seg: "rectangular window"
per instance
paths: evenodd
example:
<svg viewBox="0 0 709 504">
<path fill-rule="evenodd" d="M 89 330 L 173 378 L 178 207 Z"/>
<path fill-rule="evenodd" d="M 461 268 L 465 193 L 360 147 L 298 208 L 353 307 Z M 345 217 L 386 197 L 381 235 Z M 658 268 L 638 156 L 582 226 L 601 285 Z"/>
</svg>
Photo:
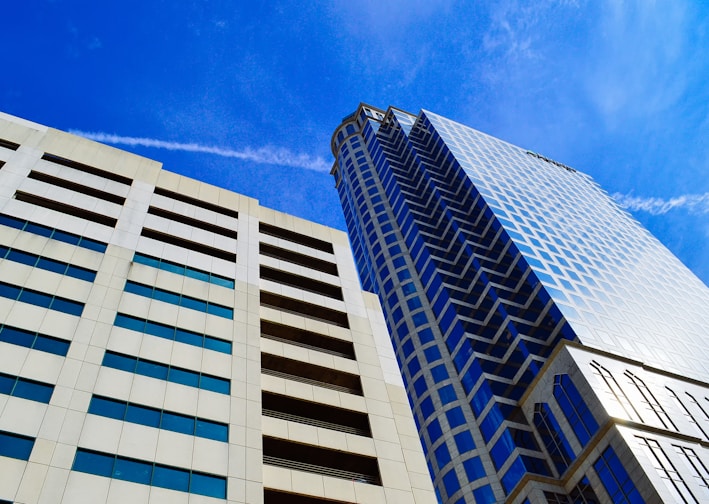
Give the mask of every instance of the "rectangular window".
<svg viewBox="0 0 709 504">
<path fill-rule="evenodd" d="M 73 245 L 76 245 L 84 248 L 102 253 L 106 251 L 107 244 L 95 240 L 70 233 L 25 220 L 20 219 L 3 214 L 0 214 L 0 224 L 34 234 L 56 240 Z"/>
<path fill-rule="evenodd" d="M 342 289 L 338 286 L 334 285 L 273 268 L 261 265 L 260 268 L 260 276 L 261 278 L 275 282 L 339 300 L 343 299 Z"/>
<path fill-rule="evenodd" d="M 17 150 L 19 148 L 20 144 L 3 139 L 0 138 L 0 147 L 1 147 L 12 150 Z"/>
<path fill-rule="evenodd" d="M 45 152 L 41 159 L 51 162 L 97 176 L 130 186 L 132 183 L 132 179 L 120 175 L 113 172 L 106 171 L 101 169 Z"/>
<path fill-rule="evenodd" d="M 233 309 L 228 307 L 186 296 L 155 287 L 147 286 L 133 281 L 127 280 L 124 291 L 131 293 L 169 303 L 229 319 L 233 319 Z"/>
<path fill-rule="evenodd" d="M 235 287 L 235 281 L 232 279 L 194 268 L 144 254 L 136 252 L 133 259 L 134 262 L 182 275 L 232 289 Z"/>
<path fill-rule="evenodd" d="M 0 325 L 0 340 L 8 343 L 62 356 L 66 356 L 71 342 L 57 338 L 29 331 L 6 325 Z"/>
<path fill-rule="evenodd" d="M 229 237 L 235 239 L 237 238 L 237 232 L 232 229 L 226 228 L 181 214 L 162 209 L 154 206 L 150 206 L 147 213 L 154 215 L 173 221 L 188 225 L 196 228 L 205 230 L 220 235 Z"/>
<path fill-rule="evenodd" d="M 195 198 L 158 187 L 156 187 L 153 193 L 202 208 L 234 218 L 238 218 L 238 212 L 234 210 Z"/>
<path fill-rule="evenodd" d="M 598 460 L 594 463 L 594 467 L 602 483 L 614 504 L 644 504 L 644 501 L 625 468 L 613 450 L 609 445 L 603 452 Z"/>
<path fill-rule="evenodd" d="M 54 386 L 49 384 L 3 373 L 0 373 L 0 393 L 7 395 L 26 399 L 47 404 L 50 400 L 53 392 Z"/>
<path fill-rule="evenodd" d="M 88 412 L 92 414 L 143 425 L 224 442 L 228 441 L 228 425 L 210 420 L 181 414 L 128 402 L 94 395 L 91 400 Z"/>
<path fill-rule="evenodd" d="M 9 432 L 4 431 L 0 431 L 0 456 L 8 457 L 23 460 L 29 460 L 30 455 L 34 444 L 35 439 L 30 437 Z"/>
<path fill-rule="evenodd" d="M 141 236 L 153 239 L 183 248 L 222 259 L 231 262 L 236 262 L 236 253 L 209 246 L 162 232 L 147 228 L 143 228 L 141 232 Z"/>
<path fill-rule="evenodd" d="M 76 217 L 87 220 L 110 227 L 116 227 L 117 219 L 98 213 L 32 194 L 21 191 L 15 191 L 15 199 L 34 205 L 45 208 Z"/>
<path fill-rule="evenodd" d="M 0 245 L 0 259 L 5 259 L 38 268 L 87 281 L 93 282 L 97 273 L 89 269 L 73 265 L 20 250 L 15 248 L 11 248 Z"/>
<path fill-rule="evenodd" d="M 112 368 L 189 386 L 228 395 L 230 394 L 230 380 L 165 364 L 107 350 L 101 365 Z"/>
<path fill-rule="evenodd" d="M 120 313 L 118 313 L 113 325 L 120 327 L 187 344 L 198 347 L 217 351 L 222 353 L 231 354 L 232 350 L 232 343 L 225 340 L 183 329 Z"/>
<path fill-rule="evenodd" d="M 54 186 L 61 187 L 76 192 L 101 199 L 113 203 L 121 205 L 125 204 L 125 198 L 114 194 L 71 181 L 33 170 L 28 176 L 28 178 L 36 180 L 50 184 Z"/>
<path fill-rule="evenodd" d="M 261 222 L 259 225 L 259 232 L 268 235 L 283 239 L 289 241 L 312 248 L 325 252 L 334 253 L 332 243 L 299 233 Z"/>
<path fill-rule="evenodd" d="M 264 243 L 260 243 L 259 252 L 262 255 L 289 262 L 329 274 L 334 276 L 338 275 L 336 264 L 303 254 Z"/>
<path fill-rule="evenodd" d="M 0 282 L 0 296 L 46 308 L 67 313 L 71 315 L 80 316 L 83 310 L 84 304 L 74 301 L 56 296 L 52 296 L 47 294 L 13 285 L 2 282 Z"/>
<path fill-rule="evenodd" d="M 103 453 L 78 447 L 75 457 L 72 470 L 142 484 L 160 487 L 222 499 L 226 499 L 227 487 L 227 481 L 225 477 L 134 459 L 116 455 Z"/>
</svg>

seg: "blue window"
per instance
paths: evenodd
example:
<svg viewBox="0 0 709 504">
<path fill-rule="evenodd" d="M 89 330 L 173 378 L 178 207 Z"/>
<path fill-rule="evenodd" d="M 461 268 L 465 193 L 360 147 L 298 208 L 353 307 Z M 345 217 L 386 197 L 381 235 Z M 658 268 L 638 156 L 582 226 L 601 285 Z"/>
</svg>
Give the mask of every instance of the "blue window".
<svg viewBox="0 0 709 504">
<path fill-rule="evenodd" d="M 0 325 L 0 340 L 9 343 L 58 355 L 64 356 L 67 354 L 70 342 L 57 338 L 5 325 Z"/>
<path fill-rule="evenodd" d="M 116 369 L 135 373 L 147 376 L 216 392 L 228 395 L 230 392 L 230 380 L 197 372 L 171 366 L 164 364 L 135 357 L 121 354 L 111 351 L 107 351 L 104 356 L 102 365 Z"/>
<path fill-rule="evenodd" d="M 224 353 L 231 354 L 232 348 L 231 342 L 190 331 L 120 313 L 118 313 L 114 322 L 116 326 L 148 334 L 159 337 L 213 350 Z"/>
<path fill-rule="evenodd" d="M 223 499 L 226 499 L 226 477 L 197 472 L 170 466 L 114 455 L 102 453 L 78 447 L 72 469 L 81 472 L 128 481 Z"/>
<path fill-rule="evenodd" d="M 553 390 L 553 394 L 581 445 L 585 446 L 598 429 L 598 425 L 585 402 L 572 381 L 569 376 L 565 375 L 555 375 Z"/>
<path fill-rule="evenodd" d="M 594 464 L 594 468 L 598 474 L 600 479 L 614 504 L 643 504 L 645 502 L 619 459 L 612 448 L 610 446 L 603 451 L 600 458 Z"/>
<path fill-rule="evenodd" d="M 454 389 L 452 385 L 446 385 L 438 390 L 438 391 L 442 404 L 447 404 L 457 399 Z"/>
<path fill-rule="evenodd" d="M 445 368 L 445 365 L 442 364 L 431 368 L 430 372 L 433 378 L 436 383 L 438 383 L 449 378 L 448 374 Z"/>
<path fill-rule="evenodd" d="M 535 403 L 534 424 L 542 439 L 552 461 L 556 467 L 560 475 L 563 474 L 575 457 L 573 451 L 547 403 Z"/>
<path fill-rule="evenodd" d="M 456 474 L 454 468 L 445 474 L 442 479 L 447 493 L 449 497 L 456 493 L 460 488 L 460 484 Z"/>
<path fill-rule="evenodd" d="M 494 495 L 494 494 L 490 485 L 484 485 L 484 486 L 474 489 L 473 492 L 474 501 L 478 504 L 494 504 L 498 502 Z"/>
<path fill-rule="evenodd" d="M 227 307 L 168 291 L 155 287 L 147 286 L 130 280 L 126 282 L 124 291 L 173 304 L 215 315 L 226 318 L 233 319 L 233 309 Z"/>
<path fill-rule="evenodd" d="M 442 445 L 435 449 L 435 457 L 440 471 L 451 461 L 451 456 L 446 444 L 444 442 Z"/>
<path fill-rule="evenodd" d="M 459 433 L 454 436 L 454 439 L 459 453 L 462 454 L 474 449 L 475 445 L 472 437 L 471 432 L 466 430 Z"/>
<path fill-rule="evenodd" d="M 432 346 L 430 347 L 425 349 L 424 352 L 426 359 L 429 363 L 432 363 L 440 359 L 441 359 L 441 354 L 437 346 Z"/>
<path fill-rule="evenodd" d="M 101 242 L 77 235 L 55 229 L 39 224 L 2 214 L 0 214 L 0 224 L 31 233 L 85 248 L 102 253 L 105 252 L 107 245 Z"/>
<path fill-rule="evenodd" d="M 437 440 L 443 435 L 441 427 L 438 419 L 433 419 L 429 425 L 427 426 L 427 430 L 431 444 L 433 444 Z"/>
<path fill-rule="evenodd" d="M 71 276 L 85 281 L 93 282 L 97 272 L 88 269 L 41 256 L 16 249 L 0 246 L 0 259 L 4 258 L 12 261 L 65 275 Z"/>
<path fill-rule="evenodd" d="M 228 425 L 218 422 L 180 414 L 109 398 L 94 395 L 91 400 L 88 412 L 92 414 L 143 425 L 220 441 L 228 441 Z"/>
<path fill-rule="evenodd" d="M 84 304 L 78 302 L 28 289 L 23 288 L 2 282 L 0 282 L 0 296 L 46 308 L 78 316 L 82 314 Z"/>
<path fill-rule="evenodd" d="M 477 456 L 464 461 L 463 464 L 468 480 L 472 482 L 478 479 L 485 477 L 486 475 L 483 464 L 479 457 Z"/>
<path fill-rule="evenodd" d="M 0 393 L 3 394 L 44 403 L 49 403 L 53 392 L 54 386 L 46 383 L 19 377 L 3 373 L 0 373 Z"/>
<path fill-rule="evenodd" d="M 445 412 L 448 420 L 450 428 L 454 428 L 465 423 L 465 419 L 463 411 L 460 407 L 455 407 Z"/>
<path fill-rule="evenodd" d="M 30 456 L 34 443 L 35 439 L 30 437 L 4 431 L 0 431 L 0 456 L 8 457 L 23 460 L 28 460 Z"/>
</svg>

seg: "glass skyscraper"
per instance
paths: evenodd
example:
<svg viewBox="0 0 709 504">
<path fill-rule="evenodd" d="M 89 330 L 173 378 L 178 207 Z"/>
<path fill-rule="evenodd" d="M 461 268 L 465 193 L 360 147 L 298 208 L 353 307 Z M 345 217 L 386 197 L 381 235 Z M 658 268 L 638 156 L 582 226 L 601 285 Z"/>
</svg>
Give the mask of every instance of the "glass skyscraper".
<svg viewBox="0 0 709 504">
<path fill-rule="evenodd" d="M 709 289 L 655 238 L 611 199 L 590 177 L 562 163 L 492 137 L 428 111 L 414 115 L 392 107 L 385 111 L 363 104 L 338 127 L 332 139 L 335 178 L 363 288 L 380 298 L 439 500 L 448 503 L 492 503 L 709 502 L 709 363 L 706 336 L 709 325 Z"/>
</svg>

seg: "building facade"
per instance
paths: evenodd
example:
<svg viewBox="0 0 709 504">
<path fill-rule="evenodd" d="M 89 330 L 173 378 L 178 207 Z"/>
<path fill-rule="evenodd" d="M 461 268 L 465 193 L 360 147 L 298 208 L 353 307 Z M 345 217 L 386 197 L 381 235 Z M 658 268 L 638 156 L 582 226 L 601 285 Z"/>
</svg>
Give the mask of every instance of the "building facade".
<svg viewBox="0 0 709 504">
<path fill-rule="evenodd" d="M 378 300 L 360 289 L 346 234 L 262 207 L 255 200 L 162 170 L 160 163 L 7 115 L 0 115 L 0 503 L 263 503 L 267 504 L 386 503 L 433 504 L 435 496 Z"/>
<path fill-rule="evenodd" d="M 450 503 L 486 503 L 708 502 L 709 365 L 706 329 L 709 325 L 709 289 L 613 200 L 589 176 L 542 155 L 510 144 L 425 110 L 416 115 L 391 107 L 386 111 L 362 104 L 336 128 L 331 145 L 335 160 L 333 171 L 363 288 L 379 295 L 440 502 Z"/>
</svg>

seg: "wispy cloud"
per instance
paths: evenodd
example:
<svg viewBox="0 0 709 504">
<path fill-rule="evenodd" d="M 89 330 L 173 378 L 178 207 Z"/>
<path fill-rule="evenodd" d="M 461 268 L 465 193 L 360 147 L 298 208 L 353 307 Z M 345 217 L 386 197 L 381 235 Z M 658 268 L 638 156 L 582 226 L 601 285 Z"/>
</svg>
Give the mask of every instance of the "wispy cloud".
<svg viewBox="0 0 709 504">
<path fill-rule="evenodd" d="M 626 194 L 614 193 L 613 196 L 619 204 L 622 207 L 632 211 L 642 211 L 647 212 L 653 215 L 663 215 L 675 209 L 684 209 L 693 214 L 705 214 L 709 213 L 709 193 L 683 195 L 673 198 L 668 199 L 656 198 L 646 198 L 634 196 Z"/>
<path fill-rule="evenodd" d="M 100 132 L 88 132 L 77 130 L 70 130 L 70 133 L 98 142 L 116 145 L 138 146 L 176 151 L 192 152 L 210 154 L 223 157 L 239 159 L 261 164 L 267 164 L 299 168 L 323 172 L 329 172 L 331 166 L 321 157 L 300 153 L 294 153 L 288 149 L 271 146 L 265 146 L 257 148 L 248 147 L 240 150 L 194 143 L 184 143 L 160 140 L 151 138 L 122 136 Z"/>
</svg>

